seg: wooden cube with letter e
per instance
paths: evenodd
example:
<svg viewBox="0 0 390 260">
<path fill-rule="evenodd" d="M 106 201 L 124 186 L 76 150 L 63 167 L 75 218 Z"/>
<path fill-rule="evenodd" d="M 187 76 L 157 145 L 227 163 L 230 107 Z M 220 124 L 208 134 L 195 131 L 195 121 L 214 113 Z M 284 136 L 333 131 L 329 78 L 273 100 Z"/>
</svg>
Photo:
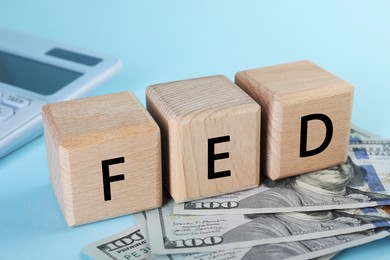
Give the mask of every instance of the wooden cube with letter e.
<svg viewBox="0 0 390 260">
<path fill-rule="evenodd" d="M 353 88 L 350 84 L 308 61 L 300 61 L 291 63 L 243 71 L 236 74 L 236 84 L 240 87 L 262 106 L 262 143 L 261 168 L 272 180 L 309 172 L 346 162 L 353 97 Z"/>
<path fill-rule="evenodd" d="M 159 125 L 162 133 L 163 178 L 166 187 L 176 202 L 181 202 L 255 187 L 259 185 L 260 133 L 260 106 L 230 80 L 223 76 L 212 76 L 208 77 L 165 83 L 151 86 L 147 89 L 147 108 Z"/>
<path fill-rule="evenodd" d="M 68 225 L 73 226 L 149 209 L 161 206 L 162 200 L 161 159 L 161 148 L 159 127 L 147 111 L 132 93 L 125 92 L 112 94 L 89 98 L 56 103 L 47 105 L 43 109 L 43 115 L 44 129 L 49 166 L 50 176 L 54 191 Z"/>
</svg>

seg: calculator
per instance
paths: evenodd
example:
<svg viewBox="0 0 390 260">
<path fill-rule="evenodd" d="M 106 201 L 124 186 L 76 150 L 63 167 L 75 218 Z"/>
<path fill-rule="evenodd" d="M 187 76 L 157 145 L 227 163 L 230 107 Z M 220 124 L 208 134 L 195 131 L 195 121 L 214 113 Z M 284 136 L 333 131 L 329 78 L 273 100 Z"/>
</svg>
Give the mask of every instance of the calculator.
<svg viewBox="0 0 390 260">
<path fill-rule="evenodd" d="M 45 104 L 87 96 L 93 90 L 120 70 L 122 64 L 116 57 L 34 36 L 0 28 L 0 159 L 6 155 L 26 143 L 41 135 L 43 131 L 41 113 L 42 108 Z"/>
</svg>

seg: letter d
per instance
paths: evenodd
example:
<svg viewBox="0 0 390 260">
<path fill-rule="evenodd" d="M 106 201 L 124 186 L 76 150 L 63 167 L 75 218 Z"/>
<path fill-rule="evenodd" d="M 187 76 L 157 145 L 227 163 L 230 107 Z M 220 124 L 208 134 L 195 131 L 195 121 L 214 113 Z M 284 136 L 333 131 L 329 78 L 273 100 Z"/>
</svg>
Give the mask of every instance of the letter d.
<svg viewBox="0 0 390 260">
<path fill-rule="evenodd" d="M 304 116 L 301 119 L 301 125 L 300 148 L 300 157 L 309 157 L 320 153 L 326 149 L 330 143 L 332 139 L 333 133 L 333 125 L 331 119 L 327 116 L 323 114 L 312 114 Z M 326 134 L 323 143 L 318 147 L 312 150 L 307 151 L 307 141 L 308 121 L 310 121 L 311 120 L 318 120 L 322 121 L 325 125 L 326 129 Z"/>
</svg>

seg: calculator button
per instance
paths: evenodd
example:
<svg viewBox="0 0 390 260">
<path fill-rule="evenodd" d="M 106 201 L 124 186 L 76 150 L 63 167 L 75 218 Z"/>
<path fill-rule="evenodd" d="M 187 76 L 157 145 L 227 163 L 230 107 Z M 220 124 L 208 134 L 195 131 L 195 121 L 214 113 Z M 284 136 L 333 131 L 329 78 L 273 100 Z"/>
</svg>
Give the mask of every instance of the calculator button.
<svg viewBox="0 0 390 260">
<path fill-rule="evenodd" d="M 6 106 L 2 105 L 0 105 L 0 121 L 3 121 L 7 119 L 12 116 L 14 112 L 13 109 L 10 108 Z"/>
<path fill-rule="evenodd" d="M 10 106 L 17 108 L 21 108 L 25 107 L 29 105 L 29 101 L 27 99 L 17 96 L 10 94 L 12 95 L 6 95 L 3 99 L 3 103 Z"/>
</svg>

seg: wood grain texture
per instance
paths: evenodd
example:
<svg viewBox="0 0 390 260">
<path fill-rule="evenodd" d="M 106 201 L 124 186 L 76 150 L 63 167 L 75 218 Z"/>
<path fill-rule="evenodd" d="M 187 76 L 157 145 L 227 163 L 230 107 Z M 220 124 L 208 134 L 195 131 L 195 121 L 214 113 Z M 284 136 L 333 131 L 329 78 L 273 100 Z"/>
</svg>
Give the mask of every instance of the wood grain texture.
<svg viewBox="0 0 390 260">
<path fill-rule="evenodd" d="M 333 75 L 325 70 L 308 61 L 300 61 L 291 63 L 238 72 L 235 78 L 236 84 L 261 105 L 262 109 L 262 132 L 261 139 L 262 143 L 261 170 L 273 180 L 313 171 L 346 162 L 352 108 L 353 88 L 350 84 Z M 300 157 L 301 116 L 316 113 L 326 114 L 333 122 L 333 137 L 329 145 L 322 153 L 309 157 Z M 324 124 L 321 120 L 314 120 L 309 122 L 308 127 L 307 150 L 314 149 L 323 143 L 326 132 Z"/>
<path fill-rule="evenodd" d="M 160 133 L 158 125 L 134 95 L 127 92 L 113 94 L 46 105 L 43 109 L 43 122 L 51 182 L 55 193 L 67 223 L 71 226 L 78 225 L 145 210 L 162 206 L 161 152 Z M 110 176 L 124 174 L 124 180 L 110 183 L 111 191 L 111 200 L 105 202 L 103 189 L 102 160 L 124 157 L 124 163 L 109 166 Z"/>
<path fill-rule="evenodd" d="M 260 106 L 232 82 L 223 76 L 206 77 L 160 84 L 147 87 L 147 108 L 159 125 L 162 133 L 163 178 L 166 187 L 177 202 L 192 200 L 255 187 L 259 185 L 260 129 Z M 215 154 L 229 152 L 229 158 L 215 161 L 215 172 L 231 170 L 231 176 L 213 179 L 208 179 L 208 139 L 228 135 L 231 141 L 215 144 Z"/>
</svg>

